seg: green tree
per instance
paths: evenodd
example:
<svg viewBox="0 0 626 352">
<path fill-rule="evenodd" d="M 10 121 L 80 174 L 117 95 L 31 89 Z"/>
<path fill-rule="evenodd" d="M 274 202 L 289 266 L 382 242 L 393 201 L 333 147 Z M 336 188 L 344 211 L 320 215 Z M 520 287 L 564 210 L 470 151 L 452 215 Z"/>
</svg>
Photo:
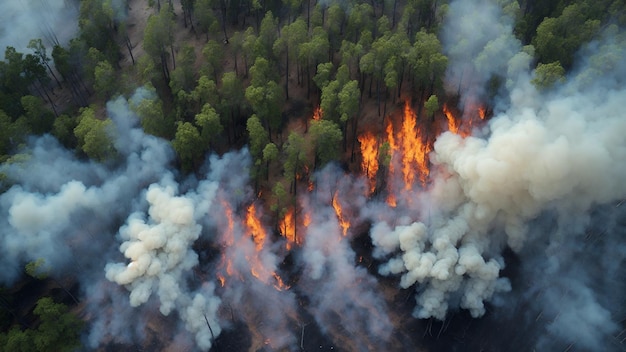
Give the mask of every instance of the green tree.
<svg viewBox="0 0 626 352">
<path fill-rule="evenodd" d="M 289 86 L 290 66 L 290 62 L 297 62 L 297 58 L 299 57 L 299 43 L 305 42 L 307 33 L 306 30 L 306 25 L 303 19 L 300 18 L 292 23 L 284 26 L 281 32 L 282 36 L 276 40 L 273 46 L 274 53 L 278 57 L 285 55 L 285 94 L 287 101 L 289 98 Z M 300 82 L 299 68 L 295 68 L 298 73 L 298 82 Z"/>
<path fill-rule="evenodd" d="M 105 61 L 100 61 L 95 68 L 94 74 L 95 80 L 94 84 L 94 88 L 98 94 L 102 99 L 107 100 L 117 91 L 117 80 L 115 71 L 109 62 Z"/>
<path fill-rule="evenodd" d="M 563 67 L 567 69 L 571 67 L 575 53 L 582 44 L 590 40 L 594 34 L 598 32 L 601 22 L 597 19 L 589 17 L 591 13 L 589 6 L 585 1 L 574 3 L 564 8 L 559 17 L 546 17 L 536 29 L 537 34 L 533 41 L 539 61 L 543 63 L 549 63 L 559 61 Z"/>
<path fill-rule="evenodd" d="M 361 94 L 358 85 L 358 81 L 352 80 L 345 84 L 338 95 L 339 99 L 339 111 L 340 119 L 343 135 L 343 149 L 346 150 L 347 146 L 347 138 L 348 120 L 353 119 L 352 131 L 353 139 L 351 157 L 352 161 L 354 157 L 357 135 L 358 121 L 358 117 L 360 114 L 360 98 Z"/>
<path fill-rule="evenodd" d="M 201 136 L 203 143 L 207 146 L 218 136 L 222 133 L 223 127 L 220 121 L 220 116 L 216 111 L 211 105 L 207 103 L 203 107 L 201 112 L 195 116 L 195 122 L 197 126 L 201 128 Z"/>
<path fill-rule="evenodd" d="M 327 120 L 316 120 L 311 122 L 310 132 L 314 142 L 313 143 L 316 157 L 315 162 L 315 168 L 322 167 L 331 161 L 338 160 L 340 153 L 340 145 L 342 138 L 342 133 L 339 127 L 335 122 Z"/>
<path fill-rule="evenodd" d="M 157 95 L 155 89 L 150 85 L 143 87 L 148 91 L 140 101 L 131 101 L 130 108 L 138 115 L 142 127 L 145 132 L 169 140 L 173 138 L 176 127 L 174 117 L 166 115 L 163 109 L 163 104 Z"/>
<path fill-rule="evenodd" d="M 192 124 L 188 122 L 178 122 L 177 128 L 174 140 L 172 142 L 173 147 L 180 159 L 183 170 L 188 172 L 192 170 L 195 165 L 195 163 L 204 153 L 203 143 L 202 138 L 197 128 Z"/>
<path fill-rule="evenodd" d="M 55 80 L 58 86 L 62 86 L 55 74 L 50 65 L 51 58 L 47 54 L 47 49 L 43 43 L 42 39 L 31 39 L 29 42 L 28 47 L 34 51 L 35 55 L 39 57 L 41 63 L 42 63 L 47 67 L 48 71 L 52 76 Z"/>
<path fill-rule="evenodd" d="M 171 74 L 171 79 L 169 83 L 171 89 L 174 94 L 176 94 L 180 91 L 189 92 L 194 88 L 196 82 L 195 77 L 195 70 L 196 54 L 193 46 L 188 44 L 183 46 L 177 60 L 178 64 Z"/>
<path fill-rule="evenodd" d="M 266 172 L 266 179 L 269 179 L 269 174 L 270 166 L 271 162 L 277 160 L 279 155 L 279 151 L 277 146 L 273 143 L 267 143 L 263 150 L 263 160 L 265 161 L 266 165 L 265 164 Z"/>
<path fill-rule="evenodd" d="M 305 143 L 304 137 L 296 131 L 291 131 L 286 142 L 283 146 L 283 150 L 286 155 L 284 166 L 284 178 L 290 182 L 290 192 L 296 194 L 296 182 L 298 173 L 301 175 L 306 165 L 306 153 L 307 149 Z"/>
<path fill-rule="evenodd" d="M 43 100 L 37 97 L 28 95 L 22 97 L 20 101 L 25 111 L 26 122 L 31 132 L 37 134 L 49 133 L 52 129 L 55 117 L 53 113 L 46 108 L 45 108 Z"/>
<path fill-rule="evenodd" d="M 170 71 L 168 63 L 168 51 L 171 52 L 172 65 L 175 69 L 174 52 L 173 48 L 174 40 L 174 28 L 175 26 L 173 10 L 168 6 L 162 8 L 156 15 L 152 15 L 148 18 L 146 26 L 144 30 L 144 37 L 143 46 L 146 52 L 152 59 L 155 64 L 161 68 L 164 79 L 169 83 L 170 75 Z"/>
<path fill-rule="evenodd" d="M 428 89 L 428 96 L 432 95 L 435 89 L 443 86 L 443 76 L 447 68 L 448 58 L 442 52 L 442 46 L 436 35 L 423 30 L 415 34 L 415 41 L 408 54 L 408 62 L 412 70 L 414 81 L 419 87 L 421 92 L 421 96 L 424 97 L 426 93 L 426 89 Z"/>
<path fill-rule="evenodd" d="M 116 153 L 110 135 L 112 132 L 112 121 L 109 119 L 101 120 L 96 118 L 94 110 L 91 106 L 87 108 L 82 108 L 78 117 L 78 124 L 74 130 L 74 133 L 77 139 L 78 147 L 89 157 L 98 161 L 103 161 L 111 157 Z"/>
<path fill-rule="evenodd" d="M 77 125 L 76 119 L 71 117 L 67 115 L 61 115 L 55 119 L 53 124 L 52 135 L 56 137 L 66 148 L 71 149 L 75 148 L 77 142 L 76 138 L 74 134 L 74 130 Z"/>
<path fill-rule="evenodd" d="M 36 351 L 41 352 L 54 351 L 67 352 L 72 351 L 80 346 L 80 332 L 83 326 L 82 321 L 69 312 L 68 307 L 60 303 L 55 303 L 50 297 L 44 297 L 39 299 L 33 312 L 38 318 L 38 326 L 32 329 L 22 330 L 17 327 L 14 327 L 6 333 L 0 333 L 0 345 L 5 347 L 7 351 L 29 352 Z"/>
<path fill-rule="evenodd" d="M 250 153 L 254 161 L 254 167 L 251 169 L 252 175 L 255 181 L 255 189 L 258 189 L 258 181 L 262 174 L 263 158 L 263 152 L 265 147 L 270 141 L 268 133 L 257 116 L 253 114 L 247 121 L 247 128 L 249 139 L 249 143 Z"/>
<path fill-rule="evenodd" d="M 206 41 L 209 42 L 209 34 L 216 32 L 219 25 L 217 18 L 213 10 L 213 0 L 196 0 L 194 10 L 201 31 L 206 34 Z"/>
<path fill-rule="evenodd" d="M 245 91 L 245 96 L 254 112 L 268 129 L 271 138 L 272 130 L 279 130 L 282 121 L 281 112 L 281 108 L 283 100 L 281 89 L 276 81 L 272 79 L 274 75 L 270 68 L 267 60 L 259 56 L 250 70 L 252 77 L 250 86 Z"/>
<path fill-rule="evenodd" d="M 434 113 L 439 109 L 439 104 L 438 99 L 436 95 L 431 95 L 424 105 L 426 113 L 427 116 L 432 119 L 434 117 Z"/>
<path fill-rule="evenodd" d="M 556 62 L 549 63 L 547 64 L 539 63 L 535 70 L 533 78 L 531 82 L 539 89 L 541 90 L 550 88 L 556 84 L 565 82 L 565 70 L 558 61 Z"/>
<path fill-rule="evenodd" d="M 211 75 L 215 81 L 217 81 L 220 69 L 223 65 L 222 65 L 224 49 L 221 44 L 214 40 L 209 40 L 203 48 L 202 53 L 205 60 L 204 61 L 203 74 Z"/>
</svg>

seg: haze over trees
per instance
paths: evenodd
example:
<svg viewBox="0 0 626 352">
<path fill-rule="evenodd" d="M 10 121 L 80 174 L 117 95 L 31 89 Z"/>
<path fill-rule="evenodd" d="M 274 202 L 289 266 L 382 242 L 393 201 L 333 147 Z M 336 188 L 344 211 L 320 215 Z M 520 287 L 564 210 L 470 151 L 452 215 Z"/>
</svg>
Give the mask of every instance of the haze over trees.
<svg viewBox="0 0 626 352">
<path fill-rule="evenodd" d="M 443 47 L 440 31 L 451 1 L 424 0 L 408 1 L 291 1 L 135 0 L 133 6 L 149 8 L 145 25 L 138 19 L 129 20 L 129 1 L 72 0 L 78 7 L 77 34 L 64 44 L 42 36 L 25 43 L 23 52 L 8 45 L 0 62 L 0 162 L 14 164 L 29 136 L 51 135 L 80 158 L 104 165 L 116 164 L 119 155 L 114 142 L 116 132 L 105 112 L 107 103 L 118 96 L 143 96 L 130 106 L 146 133 L 169 141 L 176 155 L 176 172 L 180 175 L 198 174 L 208 155 L 246 146 L 254 162 L 249 174 L 254 181 L 256 194 L 270 206 L 276 231 L 279 219 L 294 202 L 299 183 L 306 186 L 314 172 L 333 162 L 349 172 L 359 169 L 357 136 L 365 129 L 375 130 L 382 175 L 389 166 L 389 143 L 384 141 L 386 116 L 401 109 L 405 101 L 416 109 L 418 121 L 444 119 L 444 106 L 458 104 L 459 92 L 444 86 L 449 59 Z M 618 26 L 626 26 L 626 6 L 618 0 L 531 1 L 498 0 L 505 13 L 512 18 L 515 36 L 534 54 L 532 83 L 541 91 L 564 83 L 568 72 L 575 70 L 576 55 L 585 44 Z M 66 305 L 42 296 L 28 313 L 14 312 L 0 304 L 0 311 L 4 309 L 0 344 L 12 351 L 69 351 L 79 345 L 81 323 Z M 503 74 L 493 73 L 485 100 L 493 99 L 505 83 Z M 16 300 L 16 292 L 3 287 L 1 293 Z M 0 177 L 0 190 L 5 191 L 9 185 Z M 20 324 L 29 313 L 32 324 Z"/>
</svg>

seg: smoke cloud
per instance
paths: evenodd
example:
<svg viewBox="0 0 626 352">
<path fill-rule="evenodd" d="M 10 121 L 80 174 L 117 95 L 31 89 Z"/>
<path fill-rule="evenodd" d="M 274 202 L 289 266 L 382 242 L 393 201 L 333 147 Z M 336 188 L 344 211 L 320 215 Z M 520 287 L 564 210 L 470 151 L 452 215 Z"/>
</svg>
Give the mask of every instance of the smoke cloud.
<svg viewBox="0 0 626 352">
<path fill-rule="evenodd" d="M 76 34 L 78 27 L 78 14 L 79 6 L 78 1 L 70 0 L 5 0 L 0 5 L 0 45 L 2 57 L 4 57 L 4 49 L 8 46 L 14 47 L 19 52 L 28 52 L 27 45 L 31 39 L 41 38 L 46 46 L 50 47 L 58 42 L 64 45 Z"/>
<path fill-rule="evenodd" d="M 303 275 L 298 285 L 303 294 L 310 299 L 309 310 L 324 333 L 332 336 L 334 341 L 349 350 L 368 350 L 383 349 L 387 346 L 393 327 L 387 312 L 386 302 L 379 289 L 376 279 L 368 273 L 365 267 L 360 265 L 350 241 L 355 234 L 354 228 L 359 226 L 358 215 L 361 207 L 365 205 L 365 191 L 367 187 L 362 179 L 358 180 L 345 174 L 334 165 L 330 165 L 315 176 L 317 188 L 314 192 L 300 197 L 304 215 L 310 217 L 310 222 L 304 230 L 300 259 Z M 352 222 L 344 235 L 338 211 L 333 208 L 333 201 L 341 208 L 341 217 Z"/>
</svg>

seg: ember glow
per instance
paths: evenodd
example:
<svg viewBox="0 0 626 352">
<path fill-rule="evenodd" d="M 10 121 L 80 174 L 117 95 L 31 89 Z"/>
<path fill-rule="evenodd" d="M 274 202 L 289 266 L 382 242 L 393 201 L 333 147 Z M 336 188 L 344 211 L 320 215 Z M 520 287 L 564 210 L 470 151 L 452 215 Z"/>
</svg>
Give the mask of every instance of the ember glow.
<svg viewBox="0 0 626 352">
<path fill-rule="evenodd" d="M 321 108 L 321 106 L 318 106 L 314 108 L 313 112 L 312 119 L 316 121 L 321 120 L 323 115 L 323 111 Z"/>
</svg>

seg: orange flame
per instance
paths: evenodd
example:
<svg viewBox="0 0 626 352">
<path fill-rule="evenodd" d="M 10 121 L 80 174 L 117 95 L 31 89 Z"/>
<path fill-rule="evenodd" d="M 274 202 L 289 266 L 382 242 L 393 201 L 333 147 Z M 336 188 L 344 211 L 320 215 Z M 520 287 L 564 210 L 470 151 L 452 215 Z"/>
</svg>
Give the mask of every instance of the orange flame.
<svg viewBox="0 0 626 352">
<path fill-rule="evenodd" d="M 313 120 L 321 120 L 323 115 L 323 111 L 321 108 L 321 106 L 317 106 L 314 110 L 313 113 L 313 117 L 312 115 Z"/>
<path fill-rule="evenodd" d="M 290 208 L 287 212 L 282 220 L 280 221 L 279 228 L 281 235 L 287 239 L 286 248 L 287 250 L 291 250 L 292 244 L 296 242 L 296 230 L 294 216 L 294 209 Z"/>
<path fill-rule="evenodd" d="M 390 207 L 394 208 L 397 206 L 397 202 L 394 194 L 393 193 L 389 193 L 388 198 L 387 196 L 386 202 Z"/>
<path fill-rule="evenodd" d="M 337 193 L 336 191 L 332 199 L 332 207 L 334 208 L 339 224 L 342 229 L 342 232 L 345 237 L 350 226 L 350 222 L 346 219 L 344 217 L 343 211 L 337 199 L 338 199 Z"/>
<path fill-rule="evenodd" d="M 262 251 L 266 245 L 267 237 L 267 233 L 257 213 L 256 205 L 252 204 L 248 207 L 245 215 L 245 219 L 240 219 L 244 231 L 243 236 L 239 237 L 235 244 L 235 217 L 231 208 L 227 201 L 221 201 L 224 211 L 225 219 L 227 220 L 225 228 L 223 230 L 223 239 L 225 248 L 221 265 L 223 271 L 216 276 L 221 286 L 225 286 L 231 276 L 237 277 L 241 280 L 245 280 L 227 254 L 230 248 L 253 248 L 246 245 L 251 239 L 254 244 L 253 250 L 249 250 L 245 257 L 250 267 L 250 274 L 258 280 L 267 284 L 271 284 L 276 288 L 282 290 L 288 288 L 277 273 L 266 267 L 262 258 Z"/>
<path fill-rule="evenodd" d="M 417 117 L 415 112 L 411 109 L 408 99 L 405 103 L 404 118 L 401 131 L 403 152 L 403 172 L 405 184 L 405 189 L 410 189 L 416 176 L 413 165 L 417 166 L 418 177 L 424 185 L 429 174 L 428 161 L 427 155 L 430 150 L 428 145 L 422 141 L 420 134 L 420 129 L 416 130 Z"/>
<path fill-rule="evenodd" d="M 254 242 L 258 252 L 263 248 L 266 238 L 266 233 L 260 220 L 256 215 L 256 208 L 254 204 L 252 204 L 248 207 L 245 221 L 247 226 L 251 233 Z"/>
<path fill-rule="evenodd" d="M 366 175 L 369 180 L 370 188 L 370 193 L 373 193 L 376 187 L 376 175 L 379 166 L 378 161 L 378 156 L 377 141 L 375 136 L 370 132 L 366 132 L 366 133 L 358 137 L 360 143 L 360 147 L 362 156 L 362 160 L 361 164 L 362 170 Z"/>
<path fill-rule="evenodd" d="M 308 227 L 311 223 L 311 216 L 308 212 L 304 214 L 304 216 L 303 223 L 304 227 Z"/>
<path fill-rule="evenodd" d="M 479 106 L 478 111 L 479 118 L 482 120 L 484 120 L 486 116 L 486 108 L 483 106 Z"/>
<path fill-rule="evenodd" d="M 448 130 L 454 134 L 458 134 L 460 124 L 447 106 L 447 104 L 443 104 L 443 111 L 447 119 L 448 125 Z"/>
</svg>

